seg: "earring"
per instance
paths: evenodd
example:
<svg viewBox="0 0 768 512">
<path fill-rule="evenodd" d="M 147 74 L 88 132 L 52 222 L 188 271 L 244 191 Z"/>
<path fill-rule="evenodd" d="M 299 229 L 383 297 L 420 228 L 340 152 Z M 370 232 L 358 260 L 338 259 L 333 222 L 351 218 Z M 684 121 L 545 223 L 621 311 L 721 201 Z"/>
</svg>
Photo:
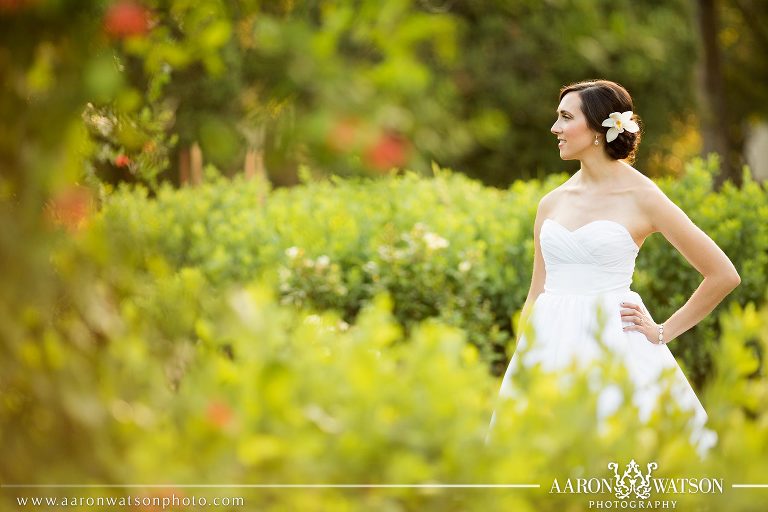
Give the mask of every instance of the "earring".
<svg viewBox="0 0 768 512">
<path fill-rule="evenodd" d="M 598 136 L 596 135 L 594 143 L 595 146 L 599 145 L 599 143 Z"/>
</svg>

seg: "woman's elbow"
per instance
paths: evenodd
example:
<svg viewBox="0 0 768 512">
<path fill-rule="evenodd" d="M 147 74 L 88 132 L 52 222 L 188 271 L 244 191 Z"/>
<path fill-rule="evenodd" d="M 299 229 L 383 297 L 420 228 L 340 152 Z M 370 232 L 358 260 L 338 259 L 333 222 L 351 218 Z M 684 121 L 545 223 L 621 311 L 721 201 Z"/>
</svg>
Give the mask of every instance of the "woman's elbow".
<svg viewBox="0 0 768 512">
<path fill-rule="evenodd" d="M 733 266 L 729 268 L 725 268 L 713 273 L 708 276 L 717 288 L 721 289 L 725 295 L 729 294 L 732 291 L 742 282 L 739 274 Z"/>
<path fill-rule="evenodd" d="M 733 267 L 723 278 L 724 285 L 727 286 L 729 292 L 733 290 L 739 286 L 741 282 L 740 274 Z"/>
<path fill-rule="evenodd" d="M 734 272 L 733 285 L 734 290 L 737 287 L 741 284 L 741 279 L 739 274 L 737 273 L 739 272 Z"/>
</svg>

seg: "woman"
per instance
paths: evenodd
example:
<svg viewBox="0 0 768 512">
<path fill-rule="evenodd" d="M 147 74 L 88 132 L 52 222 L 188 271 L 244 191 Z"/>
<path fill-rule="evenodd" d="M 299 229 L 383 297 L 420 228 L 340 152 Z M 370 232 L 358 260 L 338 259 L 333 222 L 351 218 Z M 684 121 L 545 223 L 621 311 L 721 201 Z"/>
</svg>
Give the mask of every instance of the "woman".
<svg viewBox="0 0 768 512">
<path fill-rule="evenodd" d="M 741 281 L 729 258 L 652 181 L 631 166 L 641 136 L 630 95 L 622 86 L 604 79 L 572 84 L 561 89 L 557 118 L 550 131 L 556 136 L 562 160 L 580 160 L 580 169 L 569 179 L 540 200 L 534 226 L 534 262 L 531 286 L 521 314 L 519 333 L 530 324 L 536 337 L 530 341 L 522 333 L 501 385 L 500 396 L 514 396 L 513 375 L 518 364 L 541 363 L 545 369 L 559 369 L 574 359 L 586 362 L 601 354 L 595 332 L 608 348 L 620 355 L 635 386 L 634 401 L 644 422 L 651 413 L 660 390 L 658 382 L 662 370 L 672 367 L 675 377 L 674 395 L 682 406 L 694 411 L 693 441 L 705 452 L 714 441 L 714 433 L 703 428 L 708 416 L 666 344 L 703 320 Z M 630 290 L 636 255 L 647 236 L 659 231 L 705 278 L 687 302 L 665 321 L 656 324 L 638 294 Z M 611 413 L 620 399 L 607 392 L 598 397 L 598 418 Z M 601 322 L 596 319 L 597 308 L 606 313 Z M 494 410 L 490 429 L 497 418 Z"/>
</svg>

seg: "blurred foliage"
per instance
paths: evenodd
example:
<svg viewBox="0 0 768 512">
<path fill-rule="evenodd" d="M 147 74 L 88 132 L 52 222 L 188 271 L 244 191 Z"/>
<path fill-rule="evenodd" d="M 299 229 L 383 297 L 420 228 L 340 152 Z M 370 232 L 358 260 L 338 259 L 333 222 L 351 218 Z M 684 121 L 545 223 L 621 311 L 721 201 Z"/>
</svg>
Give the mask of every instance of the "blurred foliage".
<svg viewBox="0 0 768 512">
<path fill-rule="evenodd" d="M 350 4 L 346 2 L 243 4 L 214 3 L 155 9 L 157 26 L 140 44 L 125 44 L 120 55 L 133 68 L 132 82 L 142 83 L 164 77 L 163 99 L 177 110 L 176 131 L 185 145 L 200 140 L 207 159 L 230 174 L 238 170 L 246 147 L 264 149 L 273 180 L 284 184 L 298 164 L 307 163 L 317 171 L 344 175 L 385 171 L 394 166 L 426 171 L 430 159 L 460 170 L 491 184 L 506 186 L 516 178 L 540 176 L 564 167 L 549 145 L 548 125 L 540 121 L 554 118 L 557 93 L 561 85 L 591 77 L 613 78 L 627 87 L 634 96 L 647 133 L 637 166 L 651 175 L 680 174 L 686 161 L 698 151 L 695 68 L 698 42 L 694 32 L 678 30 L 696 17 L 692 4 L 684 0 L 639 5 L 630 1 L 487 2 L 402 2 Z M 727 39 L 735 52 L 751 55 L 752 45 Z M 751 81 L 753 76 L 734 64 L 733 79 Z M 740 20 L 728 15 L 724 34 L 738 29 Z M 760 88 L 753 88 L 749 98 L 760 97 Z"/>
<path fill-rule="evenodd" d="M 759 482 L 766 472 L 766 433 L 768 384 L 756 353 L 768 349 L 768 311 L 733 305 L 724 319 L 714 375 L 701 395 L 720 443 L 701 461 L 689 441 L 688 415 L 667 398 L 646 424 L 637 424 L 637 409 L 627 399 L 600 427 L 595 422 L 597 390 L 610 385 L 629 397 L 628 377 L 608 357 L 586 370 L 569 369 L 566 374 L 549 374 L 536 367 L 518 374 L 527 399 L 494 401 L 499 384 L 460 329 L 427 319 L 405 337 L 386 292 L 375 297 L 350 326 L 336 313 L 303 312 L 280 304 L 270 284 L 235 285 L 222 294 L 210 288 L 200 270 L 187 268 L 175 273 L 141 275 L 106 252 L 95 262 L 64 244 L 58 253 L 52 282 L 62 293 L 55 312 L 26 304 L 0 359 L 3 390 L 0 413 L 4 455 L 0 464 L 0 480 L 13 483 L 169 483 L 163 490 L 108 488 L 50 491 L 3 488 L 5 504 L 15 503 L 15 495 L 108 496 L 193 493 L 172 485 L 209 483 L 244 484 L 386 483 L 541 484 L 539 489 L 207 489 L 205 495 L 245 496 L 247 509 L 306 510 L 364 509 L 369 510 L 560 510 L 579 507 L 585 496 L 548 494 L 553 478 L 605 476 L 608 461 L 658 461 L 657 477 L 724 477 L 727 484 Z M 753 493 L 727 487 L 724 495 L 685 494 L 672 496 L 682 505 L 754 511 Z M 492 406 L 500 411 L 490 444 L 484 442 Z"/>
<path fill-rule="evenodd" d="M 375 173 L 406 165 L 426 168 L 425 155 L 440 152 L 444 145 L 457 154 L 470 143 L 460 121 L 452 115 L 450 107 L 455 101 L 454 87 L 437 79 L 433 66 L 449 66 L 457 57 L 455 24 L 449 15 L 422 11 L 410 0 L 382 3 L 371 0 L 355 3 L 340 1 L 306 2 L 242 2 L 210 1 L 193 3 L 181 1 L 149 2 L 151 28 L 139 37 L 118 38 L 112 47 L 130 95 L 146 95 L 157 114 L 172 114 L 173 130 L 183 148 L 199 141 L 207 161 L 229 175 L 241 170 L 246 149 L 264 151 L 275 182 L 289 182 L 299 163 L 311 163 L 316 170 L 341 174 Z M 135 113 L 141 104 L 123 101 L 125 115 L 142 127 Z"/>
<path fill-rule="evenodd" d="M 683 161 L 696 152 L 696 139 L 689 136 L 694 110 L 695 37 L 691 32 L 678 30 L 694 16 L 689 3 L 682 0 L 639 7 L 630 1 L 574 2 L 449 2 L 444 9 L 433 3 L 402 0 L 395 2 L 282 2 L 266 4 L 251 2 L 162 3 L 154 6 L 154 28 L 141 39 L 127 39 L 115 48 L 133 90 L 156 89 L 158 99 L 176 114 L 174 130 L 183 146 L 199 140 L 207 160 L 230 174 L 239 170 L 247 147 L 265 150 L 268 169 L 276 183 L 287 183 L 297 166 L 305 162 L 318 172 L 344 175 L 386 171 L 395 166 L 427 171 L 430 159 L 469 173 L 489 183 L 506 187 L 514 178 L 538 176 L 563 168 L 555 150 L 548 148 L 548 126 L 541 119 L 552 119 L 560 86 L 587 77 L 608 77 L 623 83 L 637 98 L 637 108 L 648 130 L 639 165 L 653 175 L 681 171 Z"/>
<path fill-rule="evenodd" d="M 41 205 L 51 193 L 72 183 L 82 175 L 82 157 L 86 154 L 86 135 L 79 115 L 87 100 L 96 92 L 93 88 L 111 87 L 115 80 L 87 80 L 87 75 L 100 79 L 105 63 L 104 55 L 97 51 L 101 37 L 98 21 L 94 21 L 92 9 L 85 3 L 17 1 L 3 3 L 0 9 L 0 165 L 0 200 L 11 201 L 22 208 L 21 221 L 38 217 Z"/>
<path fill-rule="evenodd" d="M 3 100 L 5 119 L 18 118 L 19 107 L 25 142 L 4 122 L 2 156 L 14 170 L 35 154 L 35 137 L 46 138 L 47 118 L 55 125 L 91 101 L 86 121 L 90 143 L 76 150 L 91 157 L 85 171 L 72 164 L 69 176 L 86 174 L 108 183 L 142 182 L 154 190 L 159 179 L 176 183 L 178 153 L 198 141 L 206 161 L 228 175 L 241 171 L 247 149 L 262 153 L 270 177 L 277 185 L 297 182 L 296 169 L 306 163 L 318 174 L 356 175 L 386 173 L 396 166 L 427 173 L 432 160 L 498 186 L 563 169 L 548 132 L 560 86 L 586 78 L 605 77 L 623 83 L 635 97 L 646 132 L 637 167 L 651 175 L 680 174 L 686 161 L 698 151 L 695 72 L 698 42 L 693 32 L 678 30 L 696 16 L 689 1 L 657 2 L 551 0 L 547 2 L 442 2 L 414 0 L 348 2 L 340 0 L 305 2 L 126 0 L 119 2 L 77 3 L 73 11 L 54 1 L 10 2 L 0 16 L 6 48 L 0 62 L 10 95 Z M 760 118 L 765 88 L 758 85 L 762 61 L 748 58 L 762 48 L 764 9 L 753 2 L 722 1 L 722 41 L 729 103 L 734 123 Z M 70 143 L 84 145 L 83 136 L 72 123 Z"/>
<path fill-rule="evenodd" d="M 393 297 L 395 316 L 408 334 L 412 326 L 432 316 L 467 331 L 469 339 L 498 374 L 502 372 L 515 338 L 511 319 L 523 305 L 530 284 L 533 252 L 532 227 L 539 198 L 566 179 L 566 175 L 553 175 L 545 181 L 516 181 L 504 192 L 456 173 L 434 167 L 434 178 L 423 178 L 414 173 L 378 180 L 338 178 L 270 192 L 268 184 L 258 181 L 216 179 L 199 188 L 178 190 L 163 186 L 156 199 L 147 199 L 147 190 L 123 187 L 107 199 L 102 212 L 93 218 L 90 236 L 103 241 L 98 245 L 116 258 L 130 258 L 134 268 L 152 272 L 158 267 L 172 273 L 188 267 L 201 270 L 207 281 L 218 288 L 267 274 L 284 304 L 321 310 L 335 310 L 351 324 L 362 306 L 378 293 L 385 290 Z M 762 220 L 768 215 L 768 193 L 763 185 L 747 179 L 741 190 L 730 185 L 714 193 L 712 177 L 717 173 L 717 159 L 692 161 L 682 179 L 661 179 L 658 184 L 732 259 L 744 282 L 717 309 L 728 308 L 728 303 L 764 302 L 768 270 L 768 228 Z M 702 278 L 660 234 L 647 239 L 637 261 L 633 288 L 643 296 L 655 318 L 667 318 L 687 300 Z M 671 347 L 687 367 L 690 378 L 700 386 L 710 373 L 719 328 L 716 315 L 710 315 L 694 328 L 680 336 Z"/>
</svg>

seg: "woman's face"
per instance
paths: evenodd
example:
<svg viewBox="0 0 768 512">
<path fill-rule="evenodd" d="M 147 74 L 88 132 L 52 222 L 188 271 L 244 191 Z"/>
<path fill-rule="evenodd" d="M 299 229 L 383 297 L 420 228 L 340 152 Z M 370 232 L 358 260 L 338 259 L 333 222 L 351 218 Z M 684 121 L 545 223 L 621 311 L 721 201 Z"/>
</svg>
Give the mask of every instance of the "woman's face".
<svg viewBox="0 0 768 512">
<path fill-rule="evenodd" d="M 581 109 L 581 99 L 578 92 L 569 92 L 562 99 L 557 110 L 557 119 L 551 128 L 551 132 L 557 136 L 560 155 L 561 159 L 565 160 L 582 159 L 586 151 L 600 148 L 594 145 L 595 137 L 595 132 L 588 126 L 586 118 Z"/>
</svg>

